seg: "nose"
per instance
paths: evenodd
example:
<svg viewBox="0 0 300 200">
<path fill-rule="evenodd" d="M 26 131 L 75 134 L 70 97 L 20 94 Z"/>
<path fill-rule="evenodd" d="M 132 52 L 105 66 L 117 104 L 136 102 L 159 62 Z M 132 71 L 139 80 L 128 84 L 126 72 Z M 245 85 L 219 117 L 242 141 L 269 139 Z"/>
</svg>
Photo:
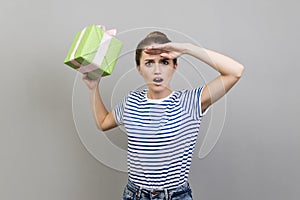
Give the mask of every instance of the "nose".
<svg viewBox="0 0 300 200">
<path fill-rule="evenodd" d="M 159 64 L 155 64 L 154 69 L 154 74 L 156 75 L 161 74 L 160 64 L 159 66 Z"/>
</svg>

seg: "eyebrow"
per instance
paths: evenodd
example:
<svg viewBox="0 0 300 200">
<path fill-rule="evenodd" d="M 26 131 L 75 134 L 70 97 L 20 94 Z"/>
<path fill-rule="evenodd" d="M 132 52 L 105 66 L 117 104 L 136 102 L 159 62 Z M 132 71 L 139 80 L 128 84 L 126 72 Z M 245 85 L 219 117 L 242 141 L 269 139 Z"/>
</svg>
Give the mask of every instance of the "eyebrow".
<svg viewBox="0 0 300 200">
<path fill-rule="evenodd" d="M 149 59 L 144 59 L 144 61 L 153 61 L 155 59 L 151 59 L 147 58 Z"/>
<path fill-rule="evenodd" d="M 172 60 L 164 57 L 162 57 L 158 60 L 161 61 L 165 61 L 168 60 L 166 61 L 170 60 Z M 148 58 L 144 59 L 144 61 L 152 61 L 156 60 L 151 58 Z"/>
</svg>

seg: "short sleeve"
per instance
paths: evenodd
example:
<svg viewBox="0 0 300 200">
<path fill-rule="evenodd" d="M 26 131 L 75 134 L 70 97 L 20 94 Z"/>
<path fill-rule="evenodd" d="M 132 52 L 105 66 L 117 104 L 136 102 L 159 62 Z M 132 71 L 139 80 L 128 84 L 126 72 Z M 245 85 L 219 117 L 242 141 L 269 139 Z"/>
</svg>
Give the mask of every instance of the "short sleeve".
<svg viewBox="0 0 300 200">
<path fill-rule="evenodd" d="M 210 107 L 206 108 L 203 112 L 201 106 L 201 98 L 203 90 L 204 87 L 201 87 L 199 93 L 200 91 L 199 98 L 199 108 L 200 106 L 199 110 L 200 114 L 201 117 L 207 114 L 208 111 Z"/>
<path fill-rule="evenodd" d="M 185 90 L 183 94 L 183 100 L 182 98 L 183 104 L 183 108 L 191 117 L 195 119 L 199 119 L 205 115 L 208 111 L 208 109 L 207 109 L 203 112 L 202 113 L 201 102 L 201 97 L 203 89 L 203 87 L 199 87 L 191 90 Z"/>
<path fill-rule="evenodd" d="M 114 114 L 115 120 L 118 125 L 122 125 L 123 123 L 124 110 L 127 102 L 128 96 L 125 96 L 120 103 L 115 106 L 114 110 Z"/>
</svg>

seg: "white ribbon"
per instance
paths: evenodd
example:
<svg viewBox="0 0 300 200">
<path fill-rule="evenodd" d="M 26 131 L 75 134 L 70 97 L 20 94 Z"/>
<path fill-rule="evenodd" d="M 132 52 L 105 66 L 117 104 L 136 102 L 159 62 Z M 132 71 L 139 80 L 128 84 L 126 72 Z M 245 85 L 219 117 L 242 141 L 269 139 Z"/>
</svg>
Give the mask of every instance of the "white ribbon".
<svg viewBox="0 0 300 200">
<path fill-rule="evenodd" d="M 87 28 L 86 26 L 81 32 L 79 37 L 73 50 L 70 57 L 71 63 L 78 67 L 82 66 L 81 65 L 81 64 L 77 62 L 74 58 L 76 52 L 80 43 L 85 32 Z"/>
</svg>

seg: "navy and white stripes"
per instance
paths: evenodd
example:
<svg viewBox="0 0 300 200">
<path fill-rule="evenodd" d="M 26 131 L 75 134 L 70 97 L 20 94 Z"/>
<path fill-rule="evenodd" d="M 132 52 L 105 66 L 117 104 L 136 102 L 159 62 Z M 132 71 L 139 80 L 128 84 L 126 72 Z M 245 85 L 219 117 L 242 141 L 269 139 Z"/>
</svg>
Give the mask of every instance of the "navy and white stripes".
<svg viewBox="0 0 300 200">
<path fill-rule="evenodd" d="M 115 119 L 119 125 L 124 125 L 128 136 L 128 175 L 130 180 L 140 186 L 151 188 L 174 188 L 184 183 L 188 178 L 189 171 L 191 164 L 192 156 L 198 133 L 202 116 L 205 114 L 201 112 L 201 102 L 200 100 L 202 88 L 198 88 L 191 90 L 175 91 L 166 98 L 158 100 L 147 99 L 147 90 L 132 92 L 127 96 L 114 108 Z"/>
</svg>

